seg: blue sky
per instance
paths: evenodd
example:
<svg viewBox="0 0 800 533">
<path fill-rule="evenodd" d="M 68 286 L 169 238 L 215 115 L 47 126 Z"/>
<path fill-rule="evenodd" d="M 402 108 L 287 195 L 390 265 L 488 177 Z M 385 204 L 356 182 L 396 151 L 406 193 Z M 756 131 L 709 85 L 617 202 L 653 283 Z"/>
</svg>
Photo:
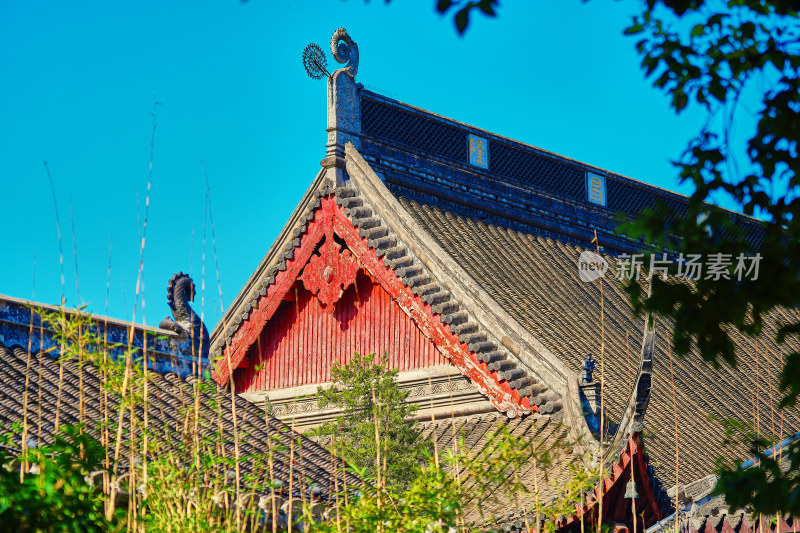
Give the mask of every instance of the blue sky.
<svg viewBox="0 0 800 533">
<path fill-rule="evenodd" d="M 676 116 L 664 96 L 644 80 L 632 38 L 621 36 L 638 2 L 601 0 L 504 1 L 497 19 L 475 17 L 465 37 L 457 37 L 451 18 L 436 15 L 433 0 L 359 1 L 216 0 L 51 2 L 10 0 L 0 3 L 0 181 L 3 203 L 3 259 L 0 263 L 0 294 L 58 304 L 62 295 L 55 213 L 43 161 L 47 161 L 53 177 L 63 237 L 67 305 L 87 303 L 89 311 L 105 313 L 110 241 L 113 237 L 108 313 L 116 318 L 132 318 L 148 172 L 154 93 L 159 101 L 143 276 L 146 323 L 156 324 L 169 313 L 164 292 L 169 277 L 178 270 L 191 273 L 201 291 L 205 192 L 203 161 L 207 165 L 224 305 L 230 302 L 259 263 L 317 171 L 325 143 L 325 83 L 307 78 L 299 60 L 305 44 L 316 41 L 326 49 L 333 30 L 343 25 L 360 46 L 359 81 L 372 90 L 455 119 L 672 190 L 679 190 L 672 164 L 704 118 L 697 108 Z M 221 316 L 210 233 L 206 228 L 204 312 L 210 330 Z M 76 295 L 70 203 L 73 207 L 81 301 Z"/>
</svg>

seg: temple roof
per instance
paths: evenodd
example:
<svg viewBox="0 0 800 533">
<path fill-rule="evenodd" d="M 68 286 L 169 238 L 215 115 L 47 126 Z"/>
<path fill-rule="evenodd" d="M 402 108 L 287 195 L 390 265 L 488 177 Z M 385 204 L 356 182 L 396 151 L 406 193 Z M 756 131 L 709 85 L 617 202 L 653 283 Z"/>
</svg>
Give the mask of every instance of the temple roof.
<svg viewBox="0 0 800 533">
<path fill-rule="evenodd" d="M 440 285 L 453 305 L 430 307 L 446 323 L 454 313 L 465 313 L 469 347 L 480 363 L 483 353 L 498 353 L 486 360 L 510 361 L 523 372 L 514 390 L 528 394 L 522 382 L 542 383 L 565 408 L 575 407 L 573 384 L 585 353 L 600 354 L 600 287 L 580 280 L 576 262 L 596 229 L 605 253 L 634 249 L 639 244 L 613 234 L 618 209 L 631 216 L 657 199 L 674 205 L 678 217 L 684 197 L 464 125 L 359 89 L 361 112 L 360 150 L 351 142 L 340 156 L 328 158 L 289 222 L 212 335 L 212 356 L 218 356 L 250 316 L 293 254 L 323 196 L 333 194 L 367 243 L 415 294 L 425 294 L 428 286 Z M 777 320 L 796 311 L 775 311 L 756 353 L 753 341 L 737 335 L 739 367 L 712 368 L 694 351 L 684 359 L 672 358 L 672 373 L 667 345 L 672 332 L 668 323 L 657 324 L 654 364 L 655 383 L 645 432 L 652 462 L 666 474 L 674 471 L 675 416 L 678 420 L 679 481 L 699 479 L 712 470 L 717 456 L 742 457 L 745 447 L 725 448 L 721 424 L 710 419 L 760 420 L 765 430 L 770 412 L 780 417 L 768 426 L 790 433 L 800 429 L 799 411 L 777 411 L 778 394 L 775 389 L 781 360 L 788 350 L 773 343 Z M 604 360 L 607 411 L 612 422 L 619 422 L 631 398 L 639 366 L 644 320 L 635 316 L 619 279 L 605 276 Z M 488 140 L 489 170 L 469 166 L 468 135 L 479 135 Z M 587 200 L 587 175 L 605 176 L 606 206 Z M 345 173 L 343 186 L 336 187 L 333 171 Z M 566 417 L 580 425 L 580 409 Z M 528 162 L 513 168 L 509 157 Z M 449 329 L 463 335 L 460 322 Z M 754 222 L 743 217 L 741 223 L 757 228 Z M 674 374 L 675 399 L 670 391 Z"/>
<path fill-rule="evenodd" d="M 361 133 L 357 149 L 391 190 L 408 194 L 412 191 L 417 199 L 432 198 L 463 214 L 481 217 L 488 222 L 496 220 L 513 227 L 525 227 L 528 232 L 560 238 L 563 242 L 590 243 L 596 229 L 606 248 L 615 251 L 631 251 L 646 243 L 633 241 L 614 232 L 620 217 L 630 220 L 643 210 L 661 204 L 668 208 L 672 217 L 681 217 L 686 212 L 688 198 L 683 195 L 460 122 L 361 88 L 360 93 Z M 744 229 L 746 236 L 757 248 L 762 231 L 757 220 L 731 211 L 730 216 Z M 484 141 L 485 167 L 470 160 L 470 138 Z"/>
<path fill-rule="evenodd" d="M 516 141 L 362 90 L 361 95 L 362 137 L 359 154 L 413 220 L 511 317 L 576 374 L 586 352 L 600 358 L 600 284 L 581 281 L 576 264 L 582 251 L 596 249 L 591 242 L 596 230 L 603 257 L 613 266 L 616 253 L 640 251 L 643 245 L 614 233 L 620 216 L 628 219 L 659 201 L 669 207 L 676 218 L 685 212 L 686 197 Z M 760 423 L 761 433 L 790 434 L 800 429 L 800 409 L 777 410 L 781 395 L 777 388 L 783 357 L 800 348 L 796 336 L 780 347 L 774 337 L 781 322 L 798 319 L 799 310 L 775 310 L 765 322 L 764 334 L 758 342 L 733 331 L 738 365 L 716 368 L 703 361 L 696 347 L 686 358 L 670 357 L 671 324 L 657 321 L 652 384 L 645 434 L 650 457 L 666 486 L 674 483 L 675 417 L 678 425 L 679 482 L 698 480 L 713 470 L 718 456 L 733 460 L 747 455 L 747 445 L 724 445 L 723 419 Z M 611 420 L 619 422 L 632 395 L 638 370 L 645 320 L 634 315 L 629 300 L 612 268 L 604 279 L 605 346 L 604 355 L 607 412 Z M 469 163 L 469 136 L 476 136 L 487 140 L 488 169 Z M 761 230 L 756 220 L 731 213 L 757 246 Z M 602 176 L 605 206 L 590 201 L 589 177 Z M 670 383 L 676 384 L 674 401 Z"/>
<path fill-rule="evenodd" d="M 102 371 L 96 364 L 78 361 L 74 359 L 59 361 L 49 354 L 35 352 L 29 355 L 27 349 L 18 345 L 6 346 L 0 341 L 0 427 L 7 432 L 13 424 L 27 422 L 28 446 L 53 442 L 57 415 L 59 426 L 83 423 L 87 431 L 102 443 L 102 429 L 106 415 L 112 428 L 116 427 L 120 406 L 119 395 L 115 393 L 104 394 Z M 238 397 L 235 402 L 241 462 L 243 474 L 258 475 L 260 466 L 248 458 L 263 457 L 271 448 L 274 457 L 275 479 L 284 479 L 287 487 L 290 475 L 294 480 L 295 491 L 314 483 L 326 496 L 332 488 L 333 479 L 343 475 L 333 467 L 330 453 L 314 442 L 294 432 L 280 420 L 265 415 L 263 410 Z M 197 427 L 201 441 L 218 442 L 221 447 L 217 452 L 234 456 L 234 425 L 230 410 L 232 393 L 227 389 L 208 382 L 196 387 L 196 377 L 181 378 L 175 373 L 159 374 L 151 371 L 147 409 L 149 428 L 154 435 L 167 436 L 170 446 L 160 448 L 159 453 L 180 452 L 187 412 L 192 409 L 195 389 L 200 393 L 200 421 Z M 130 414 L 127 408 L 123 410 L 123 439 L 127 444 L 127 434 L 135 427 L 130 424 Z M 123 471 L 126 467 L 129 445 L 121 446 Z M 135 411 L 140 425 L 145 411 L 140 402 Z M 355 476 L 348 474 L 348 484 L 353 485 L 360 483 Z M 151 449 L 155 448 L 157 439 L 151 436 Z M 291 469 L 289 453 L 294 453 Z"/>
<path fill-rule="evenodd" d="M 253 334 L 245 332 L 262 311 L 281 273 L 293 266 L 301 242 L 325 201 L 333 200 L 343 211 L 336 215 L 358 230 L 357 247 L 391 270 L 408 298 L 418 297 L 423 310 L 457 342 L 483 373 L 476 383 L 472 370 L 461 370 L 477 384 L 488 374 L 494 381 L 488 390 L 495 406 L 510 417 L 537 416 L 533 412 L 560 412 L 573 441 L 582 443 L 588 452 L 597 451 L 582 410 L 577 378 L 585 353 L 594 354 L 604 386 L 605 408 L 611 423 L 629 422 L 634 406 L 638 417 L 635 425 L 625 425 L 610 453 L 635 434 L 644 437 L 652 467 L 665 486 L 699 480 L 713 470 L 718 456 L 732 461 L 746 455 L 746 445 L 726 445 L 721 420 L 756 421 L 762 433 L 787 434 L 800 430 L 800 410 L 779 410 L 777 385 L 783 357 L 800 348 L 797 337 L 780 346 L 774 340 L 780 321 L 797 319 L 799 310 L 776 310 L 770 314 L 758 343 L 733 331 L 739 365 L 715 368 L 703 361 L 696 349 L 683 359 L 670 354 L 671 323 L 659 319 L 649 331 L 643 318 L 635 316 L 621 282 L 609 271 L 602 284 L 581 281 L 577 261 L 583 250 L 599 250 L 604 260 L 613 266 L 619 253 L 635 253 L 648 245 L 615 232 L 620 219 L 632 219 L 644 209 L 662 203 L 678 218 L 686 212 L 686 197 L 383 97 L 354 82 L 354 70 L 339 69 L 328 78 L 328 151 L 319 172 L 280 235 L 211 335 L 212 358 L 228 354 L 236 366 Z M 761 227 L 755 219 L 730 213 L 754 247 L 760 245 Z M 220 382 L 230 371 L 218 365 Z"/>
</svg>

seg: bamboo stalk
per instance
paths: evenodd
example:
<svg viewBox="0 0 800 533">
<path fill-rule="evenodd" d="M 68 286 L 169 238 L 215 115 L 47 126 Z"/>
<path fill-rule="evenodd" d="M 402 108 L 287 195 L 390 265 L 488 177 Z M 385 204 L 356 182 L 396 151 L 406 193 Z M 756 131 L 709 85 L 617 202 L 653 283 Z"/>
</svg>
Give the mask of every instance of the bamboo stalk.
<svg viewBox="0 0 800 533">
<path fill-rule="evenodd" d="M 631 498 L 632 513 L 633 525 L 633 533 L 637 533 L 637 521 L 638 523 L 636 512 L 636 497 L 634 493 Z M 635 478 L 635 473 L 634 466 L 633 455 L 631 455 L 631 460 L 630 464 L 631 470 L 631 480 L 635 486 L 636 483 Z M 676 518 L 676 524 L 677 522 L 677 516 Z M 676 444 L 677 447 L 677 441 Z"/>
<path fill-rule="evenodd" d="M 228 369 L 231 397 L 231 415 L 233 419 L 234 446 L 236 497 L 239 498 L 241 485 L 240 482 L 240 457 L 238 429 L 238 421 L 236 411 L 236 391 L 234 375 L 229 356 L 226 359 Z M 240 511 L 238 506 L 236 506 L 235 515 L 235 523 L 238 530 L 240 523 Z"/>
<path fill-rule="evenodd" d="M 79 409 L 80 433 L 83 435 L 85 419 L 85 394 L 84 390 L 83 355 L 84 341 L 81 311 L 79 309 L 78 338 L 78 362 L 79 384 Z M 84 453 L 83 442 L 80 445 L 80 456 L 82 460 L 84 457 Z"/>
<path fill-rule="evenodd" d="M 43 332 L 44 334 L 43 318 L 40 313 L 39 320 L 39 355 L 37 358 L 38 363 L 37 368 L 37 380 L 38 400 L 37 405 L 38 409 L 37 416 L 37 426 L 38 430 L 37 441 L 37 447 L 42 446 L 42 407 L 43 403 L 42 398 L 42 359 L 41 355 L 44 349 L 43 344 Z"/>
<path fill-rule="evenodd" d="M 376 483 L 378 491 L 377 492 L 377 502 L 378 514 L 381 510 L 381 492 L 382 486 L 381 465 L 380 442 L 377 407 L 374 382 L 371 384 L 372 398 L 372 406 L 373 414 L 374 432 L 376 444 Z M 378 532 L 382 531 L 382 524 L 378 524 Z"/>
<path fill-rule="evenodd" d="M 605 346 L 604 317 L 604 291 L 603 276 L 600 277 L 600 306 L 601 310 L 600 314 L 601 332 L 600 361 L 601 372 L 600 395 L 600 474 L 600 488 L 598 512 L 598 529 L 602 528 L 603 501 L 604 493 L 604 469 L 603 448 L 605 437 L 604 393 L 605 395 L 604 382 L 604 350 Z M 599 241 L 596 230 L 594 230 L 594 241 L 596 245 L 597 254 L 600 255 Z"/>
<path fill-rule="evenodd" d="M 673 406 L 675 433 L 675 501 L 674 503 L 675 509 L 678 509 L 679 477 L 679 446 L 678 442 L 679 432 L 678 417 L 676 393 L 673 360 L 671 341 L 668 345 L 668 351 L 670 366 L 671 389 Z M 675 528 L 675 533 L 679 533 L 679 523 L 678 525 L 677 515 L 674 526 Z"/>
<path fill-rule="evenodd" d="M 433 392 L 432 381 L 429 375 L 428 379 L 430 395 L 429 396 L 430 405 L 431 411 L 431 422 L 434 453 L 435 464 L 438 469 L 440 465 L 439 461 L 438 447 L 436 430 L 433 401 Z"/>
<path fill-rule="evenodd" d="M 54 433 L 58 433 L 60 425 L 60 415 L 62 400 L 64 373 L 64 362 L 63 358 L 66 350 L 65 340 L 66 324 L 65 300 L 62 298 L 60 314 L 61 318 L 60 324 L 61 322 L 59 365 L 59 378 L 57 398 L 54 429 Z"/>
<path fill-rule="evenodd" d="M 290 460 L 289 479 L 288 524 L 288 530 L 291 531 L 293 524 L 293 503 L 294 499 L 293 488 L 294 474 L 293 476 L 294 468 L 294 434 L 295 420 L 293 417 L 291 426 L 292 432 L 290 436 Z"/>
<path fill-rule="evenodd" d="M 30 376 L 33 329 L 34 309 L 32 305 L 30 309 L 29 328 L 27 348 L 26 367 L 25 382 L 23 394 L 23 426 L 21 448 L 21 453 L 23 460 L 20 469 L 20 483 L 24 483 L 24 479 L 28 466 L 28 462 L 26 456 L 28 449 L 27 438 L 28 440 L 28 403 Z"/>
<path fill-rule="evenodd" d="M 143 394 L 143 407 L 144 427 L 143 436 L 142 473 L 144 490 L 148 491 L 148 479 L 149 427 L 149 400 L 148 396 L 149 374 L 149 370 L 147 346 L 147 330 L 143 328 L 143 367 L 144 371 Z M 146 516 L 146 506 L 142 506 L 142 519 Z"/>
</svg>

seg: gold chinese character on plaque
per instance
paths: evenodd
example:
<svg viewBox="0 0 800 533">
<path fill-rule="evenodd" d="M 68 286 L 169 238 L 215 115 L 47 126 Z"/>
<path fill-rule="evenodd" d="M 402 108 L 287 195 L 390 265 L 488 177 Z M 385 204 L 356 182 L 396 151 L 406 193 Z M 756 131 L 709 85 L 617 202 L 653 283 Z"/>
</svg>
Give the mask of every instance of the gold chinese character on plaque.
<svg viewBox="0 0 800 533">
<path fill-rule="evenodd" d="M 469 161 L 471 165 L 487 169 L 489 164 L 488 143 L 487 139 L 470 134 L 468 137 Z"/>
<path fill-rule="evenodd" d="M 591 173 L 587 173 L 587 184 L 588 200 L 593 203 L 604 206 L 606 205 L 606 186 L 605 177 L 603 176 Z"/>
</svg>

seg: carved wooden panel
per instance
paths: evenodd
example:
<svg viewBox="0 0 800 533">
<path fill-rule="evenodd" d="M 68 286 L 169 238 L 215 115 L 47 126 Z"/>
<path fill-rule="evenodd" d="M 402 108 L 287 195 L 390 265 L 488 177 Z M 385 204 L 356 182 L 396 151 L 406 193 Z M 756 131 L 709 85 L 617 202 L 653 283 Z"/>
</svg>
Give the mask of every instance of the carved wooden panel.
<svg viewBox="0 0 800 533">
<path fill-rule="evenodd" d="M 326 239 L 319 251 L 319 255 L 313 255 L 305 268 L 301 277 L 304 287 L 316 296 L 323 305 L 328 313 L 332 313 L 335 304 L 341 297 L 345 289 L 354 282 L 359 268 L 358 263 L 349 250 L 342 251 L 340 245 L 334 241 L 331 228 L 326 234 Z"/>
</svg>

